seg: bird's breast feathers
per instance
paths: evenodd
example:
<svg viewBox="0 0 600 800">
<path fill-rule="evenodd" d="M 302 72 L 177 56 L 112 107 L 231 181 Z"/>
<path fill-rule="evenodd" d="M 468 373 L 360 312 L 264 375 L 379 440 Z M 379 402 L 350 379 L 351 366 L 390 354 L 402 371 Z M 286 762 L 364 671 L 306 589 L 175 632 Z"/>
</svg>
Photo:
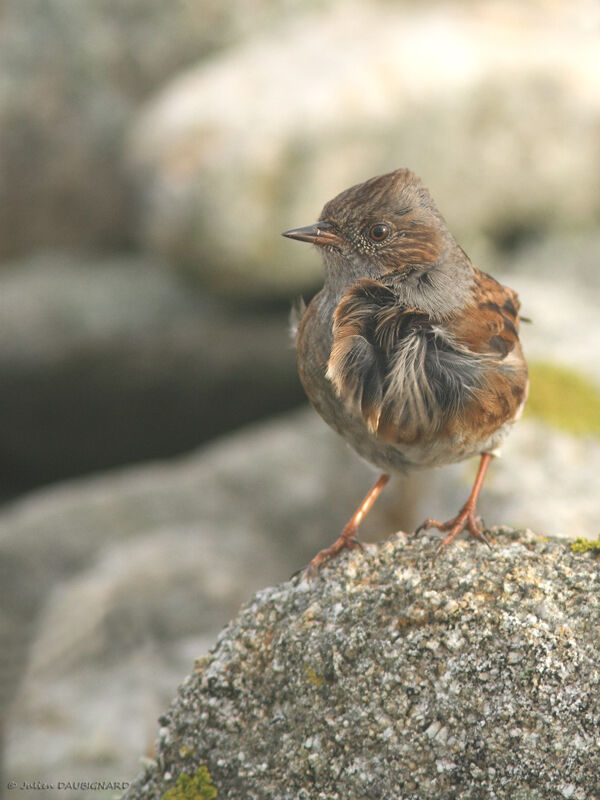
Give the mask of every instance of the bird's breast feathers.
<svg viewBox="0 0 600 800">
<path fill-rule="evenodd" d="M 467 447 L 484 441 L 517 416 L 524 402 L 527 388 L 527 371 L 518 340 L 518 301 L 514 292 L 502 286 L 489 276 L 476 270 L 472 306 L 468 304 L 454 315 L 435 321 L 422 311 L 403 305 L 393 288 L 380 281 L 363 279 L 348 289 L 335 309 L 333 320 L 333 340 L 326 375 L 349 412 L 362 418 L 369 432 L 382 442 L 401 445 L 425 445 L 443 439 L 462 440 Z"/>
</svg>

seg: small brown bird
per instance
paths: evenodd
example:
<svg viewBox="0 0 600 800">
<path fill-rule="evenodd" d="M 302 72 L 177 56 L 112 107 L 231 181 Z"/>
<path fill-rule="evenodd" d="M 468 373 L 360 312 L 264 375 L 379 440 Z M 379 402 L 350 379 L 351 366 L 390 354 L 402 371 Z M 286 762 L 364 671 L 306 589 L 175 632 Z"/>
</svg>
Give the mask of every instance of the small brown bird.
<svg viewBox="0 0 600 800">
<path fill-rule="evenodd" d="M 308 567 L 312 571 L 344 548 L 357 547 L 357 528 L 389 480 L 389 473 L 446 465 L 481 454 L 480 466 L 471 494 L 455 518 L 443 523 L 428 518 L 416 531 L 433 526 L 446 533 L 437 552 L 451 543 L 465 527 L 473 536 L 488 543 L 481 520 L 475 515 L 477 501 L 490 461 L 524 407 L 528 390 L 527 368 L 518 338 L 520 305 L 516 293 L 475 267 L 451 234 L 430 195 L 417 176 L 403 168 L 347 189 L 325 205 L 316 224 L 284 232 L 284 236 L 317 245 L 325 258 L 325 285 L 302 313 L 296 333 L 298 371 L 309 400 L 326 422 L 347 440 L 358 454 L 383 472 L 335 542 L 317 554 Z"/>
</svg>

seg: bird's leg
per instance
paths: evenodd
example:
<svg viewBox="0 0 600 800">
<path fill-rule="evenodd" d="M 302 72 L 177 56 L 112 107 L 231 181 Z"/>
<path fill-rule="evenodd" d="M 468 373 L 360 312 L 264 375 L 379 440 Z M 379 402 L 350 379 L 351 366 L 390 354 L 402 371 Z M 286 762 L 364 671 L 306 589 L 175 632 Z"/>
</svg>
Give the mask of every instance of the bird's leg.
<svg viewBox="0 0 600 800">
<path fill-rule="evenodd" d="M 489 453 L 483 453 L 473 487 L 469 498 L 458 514 L 450 520 L 442 523 L 430 518 L 424 521 L 416 530 L 416 534 L 431 527 L 435 527 L 442 532 L 448 532 L 438 546 L 438 553 L 449 545 L 462 531 L 466 527 L 473 537 L 484 542 L 490 547 L 490 542 L 484 533 L 481 519 L 475 516 L 477 502 L 488 468 L 493 456 Z"/>
<path fill-rule="evenodd" d="M 356 537 L 359 526 L 376 501 L 391 477 L 387 474 L 381 474 L 340 534 L 338 538 L 331 546 L 320 551 L 310 562 L 307 569 L 310 574 L 316 574 L 323 563 L 329 560 L 345 548 L 352 549 L 362 545 Z"/>
</svg>

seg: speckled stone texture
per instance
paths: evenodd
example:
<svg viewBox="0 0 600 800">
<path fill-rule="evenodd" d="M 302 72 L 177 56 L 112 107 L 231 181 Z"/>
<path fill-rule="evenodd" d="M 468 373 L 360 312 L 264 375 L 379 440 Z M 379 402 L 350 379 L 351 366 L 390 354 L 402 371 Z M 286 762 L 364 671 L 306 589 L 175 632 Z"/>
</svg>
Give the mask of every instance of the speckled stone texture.
<svg viewBox="0 0 600 800">
<path fill-rule="evenodd" d="M 303 576 L 258 593 L 221 634 L 211 654 L 197 662 L 195 672 L 185 681 L 170 711 L 162 718 L 156 757 L 130 789 L 127 798 L 159 799 L 184 774 L 192 776 L 205 764 L 220 799 L 351 800 L 449 800 L 548 800 L 600 798 L 600 562 L 596 555 L 573 553 L 566 542 L 542 539 L 528 532 L 496 530 L 493 551 L 474 541 L 460 541 L 432 563 L 437 538 L 408 539 L 403 533 L 382 544 L 344 555 L 311 580 Z"/>
</svg>

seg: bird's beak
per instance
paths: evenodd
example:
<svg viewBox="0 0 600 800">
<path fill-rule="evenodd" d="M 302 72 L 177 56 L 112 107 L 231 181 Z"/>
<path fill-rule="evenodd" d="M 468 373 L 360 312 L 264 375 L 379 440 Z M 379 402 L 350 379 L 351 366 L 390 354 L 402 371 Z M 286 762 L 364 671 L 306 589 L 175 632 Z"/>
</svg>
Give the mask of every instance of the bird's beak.
<svg viewBox="0 0 600 800">
<path fill-rule="evenodd" d="M 322 246 L 339 246 L 342 241 L 341 237 L 333 231 L 330 223 L 320 221 L 312 225 L 289 230 L 282 233 L 282 235 L 289 238 L 311 243 Z"/>
</svg>

